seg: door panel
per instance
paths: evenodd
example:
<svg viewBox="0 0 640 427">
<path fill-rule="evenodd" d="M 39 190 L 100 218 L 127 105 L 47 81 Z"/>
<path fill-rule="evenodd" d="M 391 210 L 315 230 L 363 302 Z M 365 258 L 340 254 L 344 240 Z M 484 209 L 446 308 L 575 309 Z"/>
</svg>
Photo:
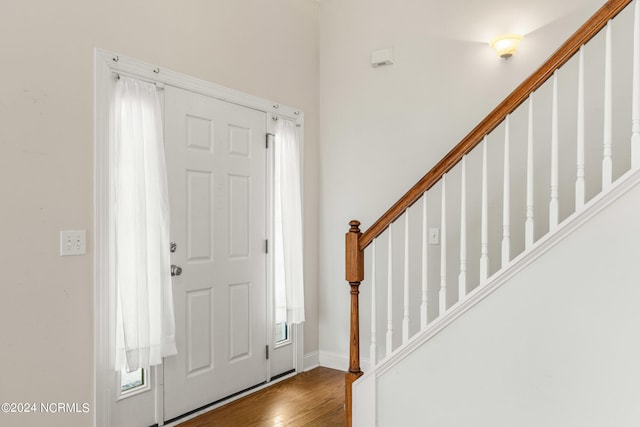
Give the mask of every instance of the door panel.
<svg viewBox="0 0 640 427">
<path fill-rule="evenodd" d="M 273 343 L 274 348 L 272 352 L 270 374 L 271 378 L 277 377 L 289 373 L 293 371 L 295 367 L 294 356 L 294 344 L 292 335 L 292 326 L 289 329 L 290 338 L 286 344 Z M 302 372 L 302 367 L 298 367 L 298 371 Z M 295 328 L 298 325 L 294 325 Z"/>
<path fill-rule="evenodd" d="M 251 298 L 250 293 L 250 284 L 248 283 L 229 285 L 229 332 L 230 341 L 229 350 L 229 361 L 237 361 L 244 358 L 250 357 L 251 353 L 250 302 Z"/>
<path fill-rule="evenodd" d="M 213 228 L 211 210 L 212 202 L 211 198 L 213 177 L 211 172 L 207 171 L 186 171 L 187 197 L 187 207 L 186 211 L 187 217 L 187 258 L 188 262 L 211 262 L 212 258 Z"/>
<path fill-rule="evenodd" d="M 245 258 L 249 256 L 249 248 L 250 244 L 249 239 L 250 230 L 249 205 L 250 185 L 249 176 L 229 175 L 228 180 L 229 186 L 228 190 L 229 202 L 229 224 L 228 228 L 229 234 L 229 251 L 228 256 L 231 258 Z"/>
<path fill-rule="evenodd" d="M 187 292 L 186 329 L 186 343 L 187 377 L 193 376 L 205 371 L 213 369 L 213 337 L 211 321 L 212 311 L 212 291 L 210 287 L 205 289 Z"/>
<path fill-rule="evenodd" d="M 167 86 L 165 90 L 165 132 L 170 196 L 172 241 L 176 241 L 177 249 L 172 255 L 172 263 L 183 267 L 183 274 L 174 278 L 173 284 L 178 355 L 165 359 L 164 376 L 165 421 L 265 381 L 267 373 L 265 347 L 267 343 L 266 324 L 266 257 L 264 243 L 266 234 L 266 151 L 264 140 L 266 129 L 266 114 L 261 112 L 177 88 Z"/>
</svg>

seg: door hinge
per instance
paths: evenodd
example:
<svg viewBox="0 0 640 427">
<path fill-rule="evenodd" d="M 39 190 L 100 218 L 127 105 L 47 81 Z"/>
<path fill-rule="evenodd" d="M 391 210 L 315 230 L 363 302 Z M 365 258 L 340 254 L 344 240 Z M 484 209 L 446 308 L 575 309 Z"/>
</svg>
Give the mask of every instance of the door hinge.
<svg viewBox="0 0 640 427">
<path fill-rule="evenodd" d="M 265 253 L 269 254 L 269 241 L 267 238 L 265 241 Z"/>
<path fill-rule="evenodd" d="M 267 345 L 265 346 L 266 354 L 266 360 L 269 360 L 269 345 Z"/>
<path fill-rule="evenodd" d="M 265 145 L 268 150 L 269 147 L 269 143 L 270 137 L 276 136 L 272 133 L 268 133 L 267 132 L 266 137 Z"/>
</svg>

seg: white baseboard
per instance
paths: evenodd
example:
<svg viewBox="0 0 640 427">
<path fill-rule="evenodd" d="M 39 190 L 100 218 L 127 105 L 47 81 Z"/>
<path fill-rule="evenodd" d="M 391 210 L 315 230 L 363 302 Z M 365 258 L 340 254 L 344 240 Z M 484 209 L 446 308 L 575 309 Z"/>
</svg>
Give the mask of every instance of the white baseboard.
<svg viewBox="0 0 640 427">
<path fill-rule="evenodd" d="M 347 372 L 349 365 L 349 359 L 347 355 L 324 351 L 314 351 L 304 355 L 303 371 L 305 372 L 320 366 Z M 361 359 L 361 370 L 364 372 L 368 372 L 370 367 L 369 359 Z"/>
<path fill-rule="evenodd" d="M 349 360 L 347 356 L 340 354 L 324 351 L 319 351 L 319 362 L 320 366 L 344 371 L 348 370 Z"/>
<path fill-rule="evenodd" d="M 303 366 L 303 371 L 308 371 L 319 366 L 320 366 L 319 359 L 319 351 L 315 351 L 304 355 Z"/>
<path fill-rule="evenodd" d="M 348 355 L 335 353 L 321 350 L 319 353 L 319 365 L 325 367 L 338 370 L 344 371 L 348 371 L 349 367 L 349 359 Z M 369 369 L 369 359 L 361 359 L 361 370 L 366 373 Z"/>
</svg>

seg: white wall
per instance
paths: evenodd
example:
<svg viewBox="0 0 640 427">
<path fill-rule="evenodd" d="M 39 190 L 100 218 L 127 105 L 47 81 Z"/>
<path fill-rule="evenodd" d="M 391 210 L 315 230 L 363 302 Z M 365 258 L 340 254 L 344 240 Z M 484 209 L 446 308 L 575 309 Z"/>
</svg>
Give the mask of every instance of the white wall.
<svg viewBox="0 0 640 427">
<path fill-rule="evenodd" d="M 640 298 L 638 252 L 640 189 L 636 181 L 635 187 L 549 251 L 378 379 L 378 426 L 414 426 L 435 425 L 443 427 L 476 426 L 480 427 L 601 426 L 630 427 L 640 425 L 640 407 L 636 404 L 640 396 L 640 344 L 637 327 L 640 317 L 637 303 Z"/>
<path fill-rule="evenodd" d="M 498 1 L 452 3 L 412 1 L 394 2 L 387 0 L 323 0 L 320 4 L 320 150 L 321 161 L 320 232 L 320 352 L 347 363 L 348 343 L 348 291 L 344 276 L 344 236 L 350 219 L 362 220 L 364 230 L 420 178 L 510 92 L 536 68 L 602 4 L 603 0 L 577 0 L 568 2 L 538 1 L 517 1 L 501 7 Z M 498 34 L 513 31 L 526 33 L 519 52 L 508 61 L 499 59 L 485 41 Z M 395 46 L 396 64 L 372 69 L 368 58 L 372 49 Z M 368 358 L 368 349 L 365 344 L 360 350 L 364 358 Z M 362 316 L 363 331 L 368 331 L 368 321 Z M 366 295 L 361 302 L 366 307 Z"/>
<path fill-rule="evenodd" d="M 0 247 L 0 323 L 3 331 L 0 343 L 0 402 L 93 402 L 93 136 L 93 48 L 98 47 L 304 110 L 305 114 L 305 274 L 307 286 L 307 322 L 305 326 L 305 353 L 318 350 L 317 260 L 319 163 L 318 132 L 318 46 L 317 3 L 310 0 L 220 0 L 191 2 L 100 0 L 96 1 L 66 0 L 54 2 L 28 0 L 0 2 L 0 42 L 2 77 L 0 84 L 0 220 L 3 243 Z M 16 416 L 0 414 L 0 425 L 42 425 L 89 426 L 92 414 L 47 416 L 40 414 Z M 87 229 L 89 250 L 86 256 L 60 258 L 58 251 L 60 229 Z"/>
</svg>

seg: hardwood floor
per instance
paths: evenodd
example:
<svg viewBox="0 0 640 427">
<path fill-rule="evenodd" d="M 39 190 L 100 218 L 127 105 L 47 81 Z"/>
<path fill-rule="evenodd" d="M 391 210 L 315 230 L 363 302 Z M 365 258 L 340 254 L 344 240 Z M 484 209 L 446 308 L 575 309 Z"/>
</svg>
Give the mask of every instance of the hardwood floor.
<svg viewBox="0 0 640 427">
<path fill-rule="evenodd" d="M 226 426 L 234 427 L 265 426 L 275 427 L 288 426 L 344 426 L 344 372 L 327 368 L 319 367 L 307 372 L 302 373 L 248 396 L 183 423 L 177 427 L 193 427 Z"/>
</svg>

